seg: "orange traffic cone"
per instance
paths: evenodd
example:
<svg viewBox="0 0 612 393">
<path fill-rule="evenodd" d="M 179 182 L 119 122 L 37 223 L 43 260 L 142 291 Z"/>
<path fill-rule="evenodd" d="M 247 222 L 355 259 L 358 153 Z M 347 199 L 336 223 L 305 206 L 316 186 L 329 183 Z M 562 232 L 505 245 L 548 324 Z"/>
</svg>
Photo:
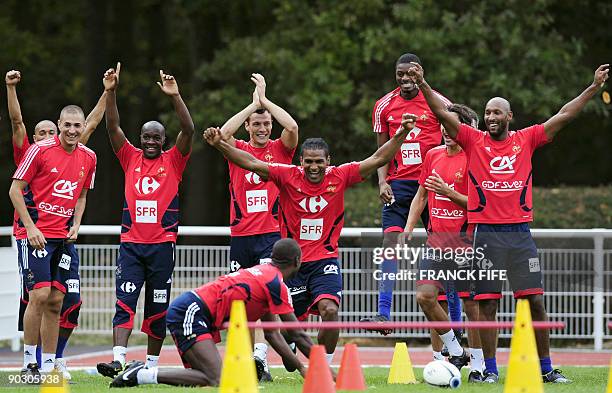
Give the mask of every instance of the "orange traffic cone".
<svg viewBox="0 0 612 393">
<path fill-rule="evenodd" d="M 331 371 L 327 363 L 325 356 L 325 351 L 323 345 L 315 345 L 311 347 L 308 369 L 302 391 L 302 393 L 334 393 L 336 392 Z"/>
<path fill-rule="evenodd" d="M 357 346 L 356 344 L 345 344 L 341 362 L 341 363 L 336 382 L 336 388 L 339 390 L 364 391 L 367 389 L 361 367 Z"/>
</svg>

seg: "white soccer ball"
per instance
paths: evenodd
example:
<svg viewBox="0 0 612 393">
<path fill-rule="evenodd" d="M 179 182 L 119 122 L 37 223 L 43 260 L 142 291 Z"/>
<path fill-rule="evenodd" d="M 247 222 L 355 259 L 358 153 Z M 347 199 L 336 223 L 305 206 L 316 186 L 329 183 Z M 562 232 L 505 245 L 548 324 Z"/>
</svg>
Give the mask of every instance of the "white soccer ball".
<svg viewBox="0 0 612 393">
<path fill-rule="evenodd" d="M 423 371 L 424 381 L 433 386 L 457 388 L 461 385 L 461 374 L 458 368 L 447 361 L 435 360 L 426 365 Z"/>
</svg>

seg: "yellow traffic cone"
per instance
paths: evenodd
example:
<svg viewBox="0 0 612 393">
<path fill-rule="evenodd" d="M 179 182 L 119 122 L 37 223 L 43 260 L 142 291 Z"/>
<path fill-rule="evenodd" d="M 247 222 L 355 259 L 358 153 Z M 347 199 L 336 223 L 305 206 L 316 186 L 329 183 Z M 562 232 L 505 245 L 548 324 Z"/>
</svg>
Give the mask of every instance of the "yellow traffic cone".
<svg viewBox="0 0 612 393">
<path fill-rule="evenodd" d="M 607 388 L 606 393 L 612 393 L 612 358 L 611 358 L 609 371 L 609 375 Z"/>
<path fill-rule="evenodd" d="M 517 301 L 516 315 L 512 334 L 511 347 L 505 384 L 504 393 L 544 393 L 543 384 L 541 371 L 534 331 L 532 324 L 530 309 L 528 300 L 521 299 Z"/>
<path fill-rule="evenodd" d="M 40 389 L 40 393 L 69 393 L 69 389 L 67 381 L 62 376 L 62 375 L 56 372 L 53 372 L 45 376 L 45 380 Z"/>
<path fill-rule="evenodd" d="M 226 350 L 222 369 L 219 393 L 258 393 L 258 384 L 252 350 L 252 346 L 249 331 L 247 327 L 247 320 L 245 306 L 243 301 L 233 301 L 230 316 L 230 325 L 228 330 Z"/>
<path fill-rule="evenodd" d="M 387 383 L 390 384 L 406 384 L 417 383 L 406 343 L 402 342 L 403 343 L 396 343 Z"/>
</svg>

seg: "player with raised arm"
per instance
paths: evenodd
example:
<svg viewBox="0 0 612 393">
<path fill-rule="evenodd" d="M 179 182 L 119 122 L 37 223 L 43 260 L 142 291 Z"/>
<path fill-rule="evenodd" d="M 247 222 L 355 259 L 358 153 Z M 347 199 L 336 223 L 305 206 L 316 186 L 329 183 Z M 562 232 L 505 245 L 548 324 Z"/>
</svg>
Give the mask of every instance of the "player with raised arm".
<svg viewBox="0 0 612 393">
<path fill-rule="evenodd" d="M 378 169 L 378 174 L 380 198 L 383 203 L 382 214 L 383 248 L 394 248 L 398 240 L 398 236 L 404 229 L 411 203 L 419 186 L 418 181 L 423 160 L 427 152 L 434 147 L 440 145 L 441 139 L 440 124 L 433 114 L 419 89 L 407 75 L 412 62 L 422 63 L 416 54 L 405 53 L 395 62 L 395 76 L 398 87 L 385 95 L 376 102 L 372 115 L 373 130 L 376 134 L 379 147 L 388 141 L 400 128 L 403 113 L 413 113 L 418 116 L 417 125 L 408 135 L 397 154 L 385 165 Z M 379 284 L 378 314 L 374 316 L 361 318 L 361 322 L 385 322 L 390 320 L 393 295 L 394 280 L 382 279 Z M 382 273 L 397 272 L 397 260 L 385 259 L 382 263 Z M 424 210 L 421 218 L 424 226 L 427 226 L 427 210 Z M 391 331 L 383 328 L 378 331 L 386 335 Z M 451 102 L 440 95 L 438 96 L 449 106 Z"/>
<path fill-rule="evenodd" d="M 430 106 L 450 137 L 456 140 L 465 152 L 468 160 L 468 223 L 476 224 L 474 244 L 477 250 L 480 246 L 484 251 L 484 258 L 477 260 L 475 268 L 483 270 L 494 269 L 506 270 L 510 285 L 516 298 L 528 299 L 533 320 L 544 321 L 548 319 L 543 297 L 543 277 L 535 243 L 531 236 L 528 223 L 533 220 L 532 201 L 532 169 L 531 158 L 535 149 L 549 143 L 562 128 L 575 118 L 608 78 L 609 64 L 599 66 L 594 74 L 594 80 L 582 93 L 562 107 L 559 112 L 541 124 L 534 125 L 517 131 L 509 131 L 509 124 L 513 117 L 509 102 L 502 97 L 494 97 L 486 103 L 484 118 L 487 132 L 482 132 L 461 122 L 450 112 L 424 79 L 421 66 L 414 63 L 409 73 L 422 92 Z M 501 280 L 478 280 L 475 289 L 475 300 L 479 300 L 479 317 L 481 321 L 495 321 L 503 283 Z M 548 330 L 542 329 L 535 332 L 542 374 L 544 382 L 561 383 L 571 382 L 558 370 L 552 368 L 549 349 L 550 343 Z M 482 329 L 480 333 L 486 365 L 484 382 L 495 383 L 499 380 L 496 362 L 497 332 L 493 329 Z"/>
<path fill-rule="evenodd" d="M 24 333 L 24 360 L 22 373 L 36 381 L 41 372 L 47 373 L 54 370 L 60 324 L 62 304 L 66 293 L 78 293 L 81 287 L 78 278 L 79 257 L 74 246 L 77 237 L 86 203 L 87 190 L 93 188 L 97 156 L 94 152 L 78 142 L 85 126 L 85 116 L 78 106 L 70 105 L 62 109 L 58 123 L 60 135 L 34 144 L 27 150 L 14 175 L 9 194 L 18 216 L 15 234 L 18 245 L 18 257 L 23 285 L 29 296 L 29 302 L 25 311 L 23 323 Z M 36 358 L 39 336 L 42 343 L 42 356 L 40 370 Z"/>
<path fill-rule="evenodd" d="M 127 387 L 145 384 L 165 384 L 183 386 L 217 386 L 220 379 L 222 360 L 215 346 L 220 340 L 220 333 L 225 322 L 229 320 L 232 302 L 236 300 L 244 301 L 248 321 L 265 320 L 274 320 L 274 315 L 278 315 L 282 321 L 297 322 L 288 289 L 285 282 L 297 274 L 301 263 L 301 251 L 296 241 L 292 239 L 283 239 L 276 242 L 273 246 L 270 263 L 242 269 L 224 276 L 193 290 L 182 294 L 172 302 L 168 311 L 168 326 L 186 369 L 166 368 L 154 368 L 146 369 L 142 362 L 135 362 L 113 380 L 110 387 Z M 266 330 L 266 339 L 281 356 L 284 362 L 305 377 L 306 369 L 289 347 L 278 330 Z M 301 329 L 289 329 L 288 333 L 297 344 L 303 354 L 308 357 L 313 344 L 308 335 Z"/>
<path fill-rule="evenodd" d="M 16 86 L 21 80 L 21 73 L 15 70 L 7 71 L 6 78 L 8 110 L 12 128 L 13 159 L 17 167 L 30 146 L 17 95 Z M 56 352 L 55 365 L 56 369 L 63 374 L 64 378 L 70 380 L 71 376 L 68 370 L 63 354 L 70 336 L 78 323 L 78 318 L 81 305 L 80 292 L 71 291 L 65 294 L 60 317 L 60 327 Z M 84 129 L 80 137 L 80 142 L 85 145 L 104 115 L 105 103 L 105 93 L 103 93 L 98 102 L 85 120 Z M 49 120 L 42 120 L 35 126 L 33 134 L 33 141 L 37 142 L 52 138 L 57 134 L 57 127 L 55 123 Z M 18 330 L 23 332 L 23 318 L 29 297 L 26 289 L 21 282 L 21 296 L 19 308 Z M 77 260 L 71 268 L 72 277 L 70 279 L 76 280 L 80 283 Z M 19 218 L 15 212 L 12 232 L 16 235 Z M 37 345 L 37 362 L 41 362 L 41 346 Z M 25 188 L 25 195 L 29 192 L 29 188 Z"/>
<path fill-rule="evenodd" d="M 431 149 L 426 155 L 420 175 L 418 191 L 411 204 L 406 227 L 400 238 L 401 243 L 412 238 L 412 233 L 424 208 L 429 208 L 429 215 L 427 247 L 419 264 L 419 278 L 416 283 L 417 289 L 417 301 L 429 321 L 449 321 L 447 313 L 438 301 L 439 291 L 443 291 L 448 282 L 426 278 L 428 272 L 452 271 L 469 268 L 471 260 L 469 256 L 471 247 L 470 230 L 467 220 L 467 179 L 466 175 L 467 161 L 465 153 L 457 143 L 443 130 L 444 145 Z M 460 369 L 471 360 L 468 382 L 481 382 L 484 360 L 478 330 L 473 328 L 468 332 L 469 356 L 462 347 L 453 330 L 447 329 L 434 329 L 444 343 L 449 353 L 449 361 Z M 470 321 L 478 321 L 478 303 L 470 298 L 470 279 L 454 280 L 453 284 L 459 297 L 463 299 L 466 315 Z M 477 128 L 479 116 L 471 109 L 465 105 L 453 104 L 447 109 L 463 123 Z"/>
<path fill-rule="evenodd" d="M 278 218 L 278 189 L 274 183 L 261 181 L 258 175 L 243 169 L 228 160 L 230 180 L 229 186 L 230 198 L 230 223 L 231 233 L 230 248 L 231 272 L 243 268 L 248 268 L 269 261 L 272 246 L 280 237 Z M 246 107 L 227 121 L 221 128 L 222 138 L 234 147 L 248 152 L 258 159 L 268 162 L 290 164 L 298 142 L 298 125 L 289 113 L 268 99 L 266 95 L 266 82 L 261 74 L 252 74 L 251 79 L 256 85 L 253 95 L 253 101 Z M 264 341 L 262 332 L 258 329 L 255 333 L 254 356 L 257 367 L 259 381 L 272 381 L 267 364 L 267 346 Z M 272 124 L 273 117 L 284 127 L 279 139 L 271 140 Z M 248 142 L 232 137 L 243 123 L 249 134 Z"/>
<path fill-rule="evenodd" d="M 310 314 L 319 314 L 323 321 L 337 321 L 342 292 L 342 280 L 338 257 L 338 241 L 344 221 L 344 194 L 347 188 L 362 181 L 391 159 L 400 148 L 407 134 L 414 129 L 417 116 L 403 113 L 400 130 L 371 156 L 362 161 L 349 163 L 338 166 L 330 166 L 329 146 L 320 138 L 309 138 L 301 145 L 300 166 L 270 163 L 262 161 L 222 140 L 220 132 L 217 128 L 208 128 L 203 135 L 207 142 L 223 153 L 226 158 L 241 167 L 257 174 L 262 180 L 274 182 L 280 190 L 281 236 L 296 239 L 302 250 L 303 263 L 297 276 L 287 282 L 298 319 L 305 319 Z M 328 329 L 319 331 L 318 342 L 326 347 L 327 363 L 331 364 L 339 335 L 339 330 Z"/>
<path fill-rule="evenodd" d="M 174 77 L 160 70 L 161 82 L 157 82 L 162 92 L 170 98 L 178 118 L 181 129 L 177 137 L 175 146 L 166 151 L 162 150 L 165 140 L 165 127 L 157 121 L 148 121 L 141 127 L 140 138 L 141 149 L 134 147 L 127 139 L 121 127 L 116 100 L 116 90 L 118 85 L 121 66 L 119 62 L 116 69 L 110 69 L 105 72 L 103 82 L 107 92 L 106 123 L 111 145 L 125 173 L 125 200 L 123 208 L 120 246 L 116 272 L 116 311 L 113 320 L 113 361 L 96 365 L 98 372 L 106 377 L 115 377 L 125 366 L 128 341 L 133 327 L 137 302 L 141 289 L 145 285 L 144 318 L 141 329 L 148 337 L 146 367 L 156 367 L 166 333 L 166 314 L 169 302 L 173 270 L 175 265 L 175 246 L 179 222 L 179 202 L 178 187 L 191 152 L 194 126 L 188 110 L 180 95 L 178 85 Z"/>
</svg>

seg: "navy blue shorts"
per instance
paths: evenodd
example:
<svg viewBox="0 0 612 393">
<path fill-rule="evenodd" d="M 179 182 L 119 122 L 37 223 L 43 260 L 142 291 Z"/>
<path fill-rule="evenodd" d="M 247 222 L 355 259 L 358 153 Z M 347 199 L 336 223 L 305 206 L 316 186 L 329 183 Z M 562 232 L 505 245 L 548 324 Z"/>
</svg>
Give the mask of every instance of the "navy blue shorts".
<svg viewBox="0 0 612 393">
<path fill-rule="evenodd" d="M 113 327 L 132 329 L 138 299 L 141 289 L 146 282 L 145 291 L 144 318 L 141 329 L 145 333 L 153 338 L 164 339 L 166 332 L 166 312 L 169 304 L 173 270 L 175 265 L 175 243 L 169 242 L 150 244 L 144 244 L 124 242 L 120 244 L 116 272 L 116 311 L 113 320 Z"/>
<path fill-rule="evenodd" d="M 280 233 L 276 232 L 246 236 L 233 236 L 230 240 L 230 271 L 234 272 L 241 268 L 246 269 L 264 263 L 268 263 L 272 252 L 272 248 L 275 242 L 281 239 Z"/>
<path fill-rule="evenodd" d="M 322 260 L 302 263 L 301 267 L 295 277 L 285 282 L 290 292 L 295 313 L 298 319 L 302 320 L 307 318 L 309 314 L 319 315 L 316 304 L 323 299 L 330 299 L 340 305 L 342 294 L 342 277 L 339 264 L 337 258 L 330 258 Z"/>
<path fill-rule="evenodd" d="M 428 284 L 436 286 L 442 292 L 446 293 L 450 284 L 451 289 L 461 298 L 469 298 L 472 285 L 472 281 L 470 275 L 472 259 L 464 258 L 455 260 L 455 259 L 444 258 L 443 254 L 439 252 L 440 248 L 426 248 L 420 261 L 419 261 L 416 285 L 418 286 Z M 446 296 L 440 295 L 439 300 L 446 300 Z M 457 278 L 453 280 L 451 274 L 455 274 Z M 450 281 L 444 280 L 451 277 Z M 441 272 L 444 276 L 438 276 Z"/>
<path fill-rule="evenodd" d="M 494 299 L 500 299 L 505 280 L 500 279 L 496 276 L 488 276 L 486 271 L 506 270 L 508 280 L 516 298 L 544 293 L 542 272 L 536 246 L 527 223 L 518 224 L 477 224 L 474 234 L 474 243 L 475 257 L 473 263 L 473 268 L 479 276 L 474 285 L 475 300 Z"/>
<path fill-rule="evenodd" d="M 384 232 L 403 232 L 406 224 L 411 203 L 419 188 L 419 183 L 415 180 L 392 180 L 389 184 L 391 186 L 395 200 L 392 205 L 384 205 L 382 209 L 382 227 Z M 425 228 L 427 227 L 429 218 L 428 210 L 426 206 L 421 215 L 421 219 Z"/>
<path fill-rule="evenodd" d="M 31 247 L 27 239 L 18 240 L 18 259 L 20 266 L 23 283 L 23 288 L 27 291 L 43 287 L 52 287 L 56 288 L 65 294 L 70 293 L 80 293 L 79 258 L 78 254 L 73 243 L 69 243 L 64 239 L 48 239 L 44 249 L 38 250 Z"/>
<path fill-rule="evenodd" d="M 219 342 L 220 337 L 218 331 L 213 328 L 212 317 L 208 308 L 204 302 L 194 292 L 190 291 L 182 294 L 178 297 L 170 304 L 167 315 L 167 326 L 172 336 L 181 357 L 188 350 L 197 342 L 210 339 Z M 183 361 L 186 367 L 190 366 Z"/>
</svg>

